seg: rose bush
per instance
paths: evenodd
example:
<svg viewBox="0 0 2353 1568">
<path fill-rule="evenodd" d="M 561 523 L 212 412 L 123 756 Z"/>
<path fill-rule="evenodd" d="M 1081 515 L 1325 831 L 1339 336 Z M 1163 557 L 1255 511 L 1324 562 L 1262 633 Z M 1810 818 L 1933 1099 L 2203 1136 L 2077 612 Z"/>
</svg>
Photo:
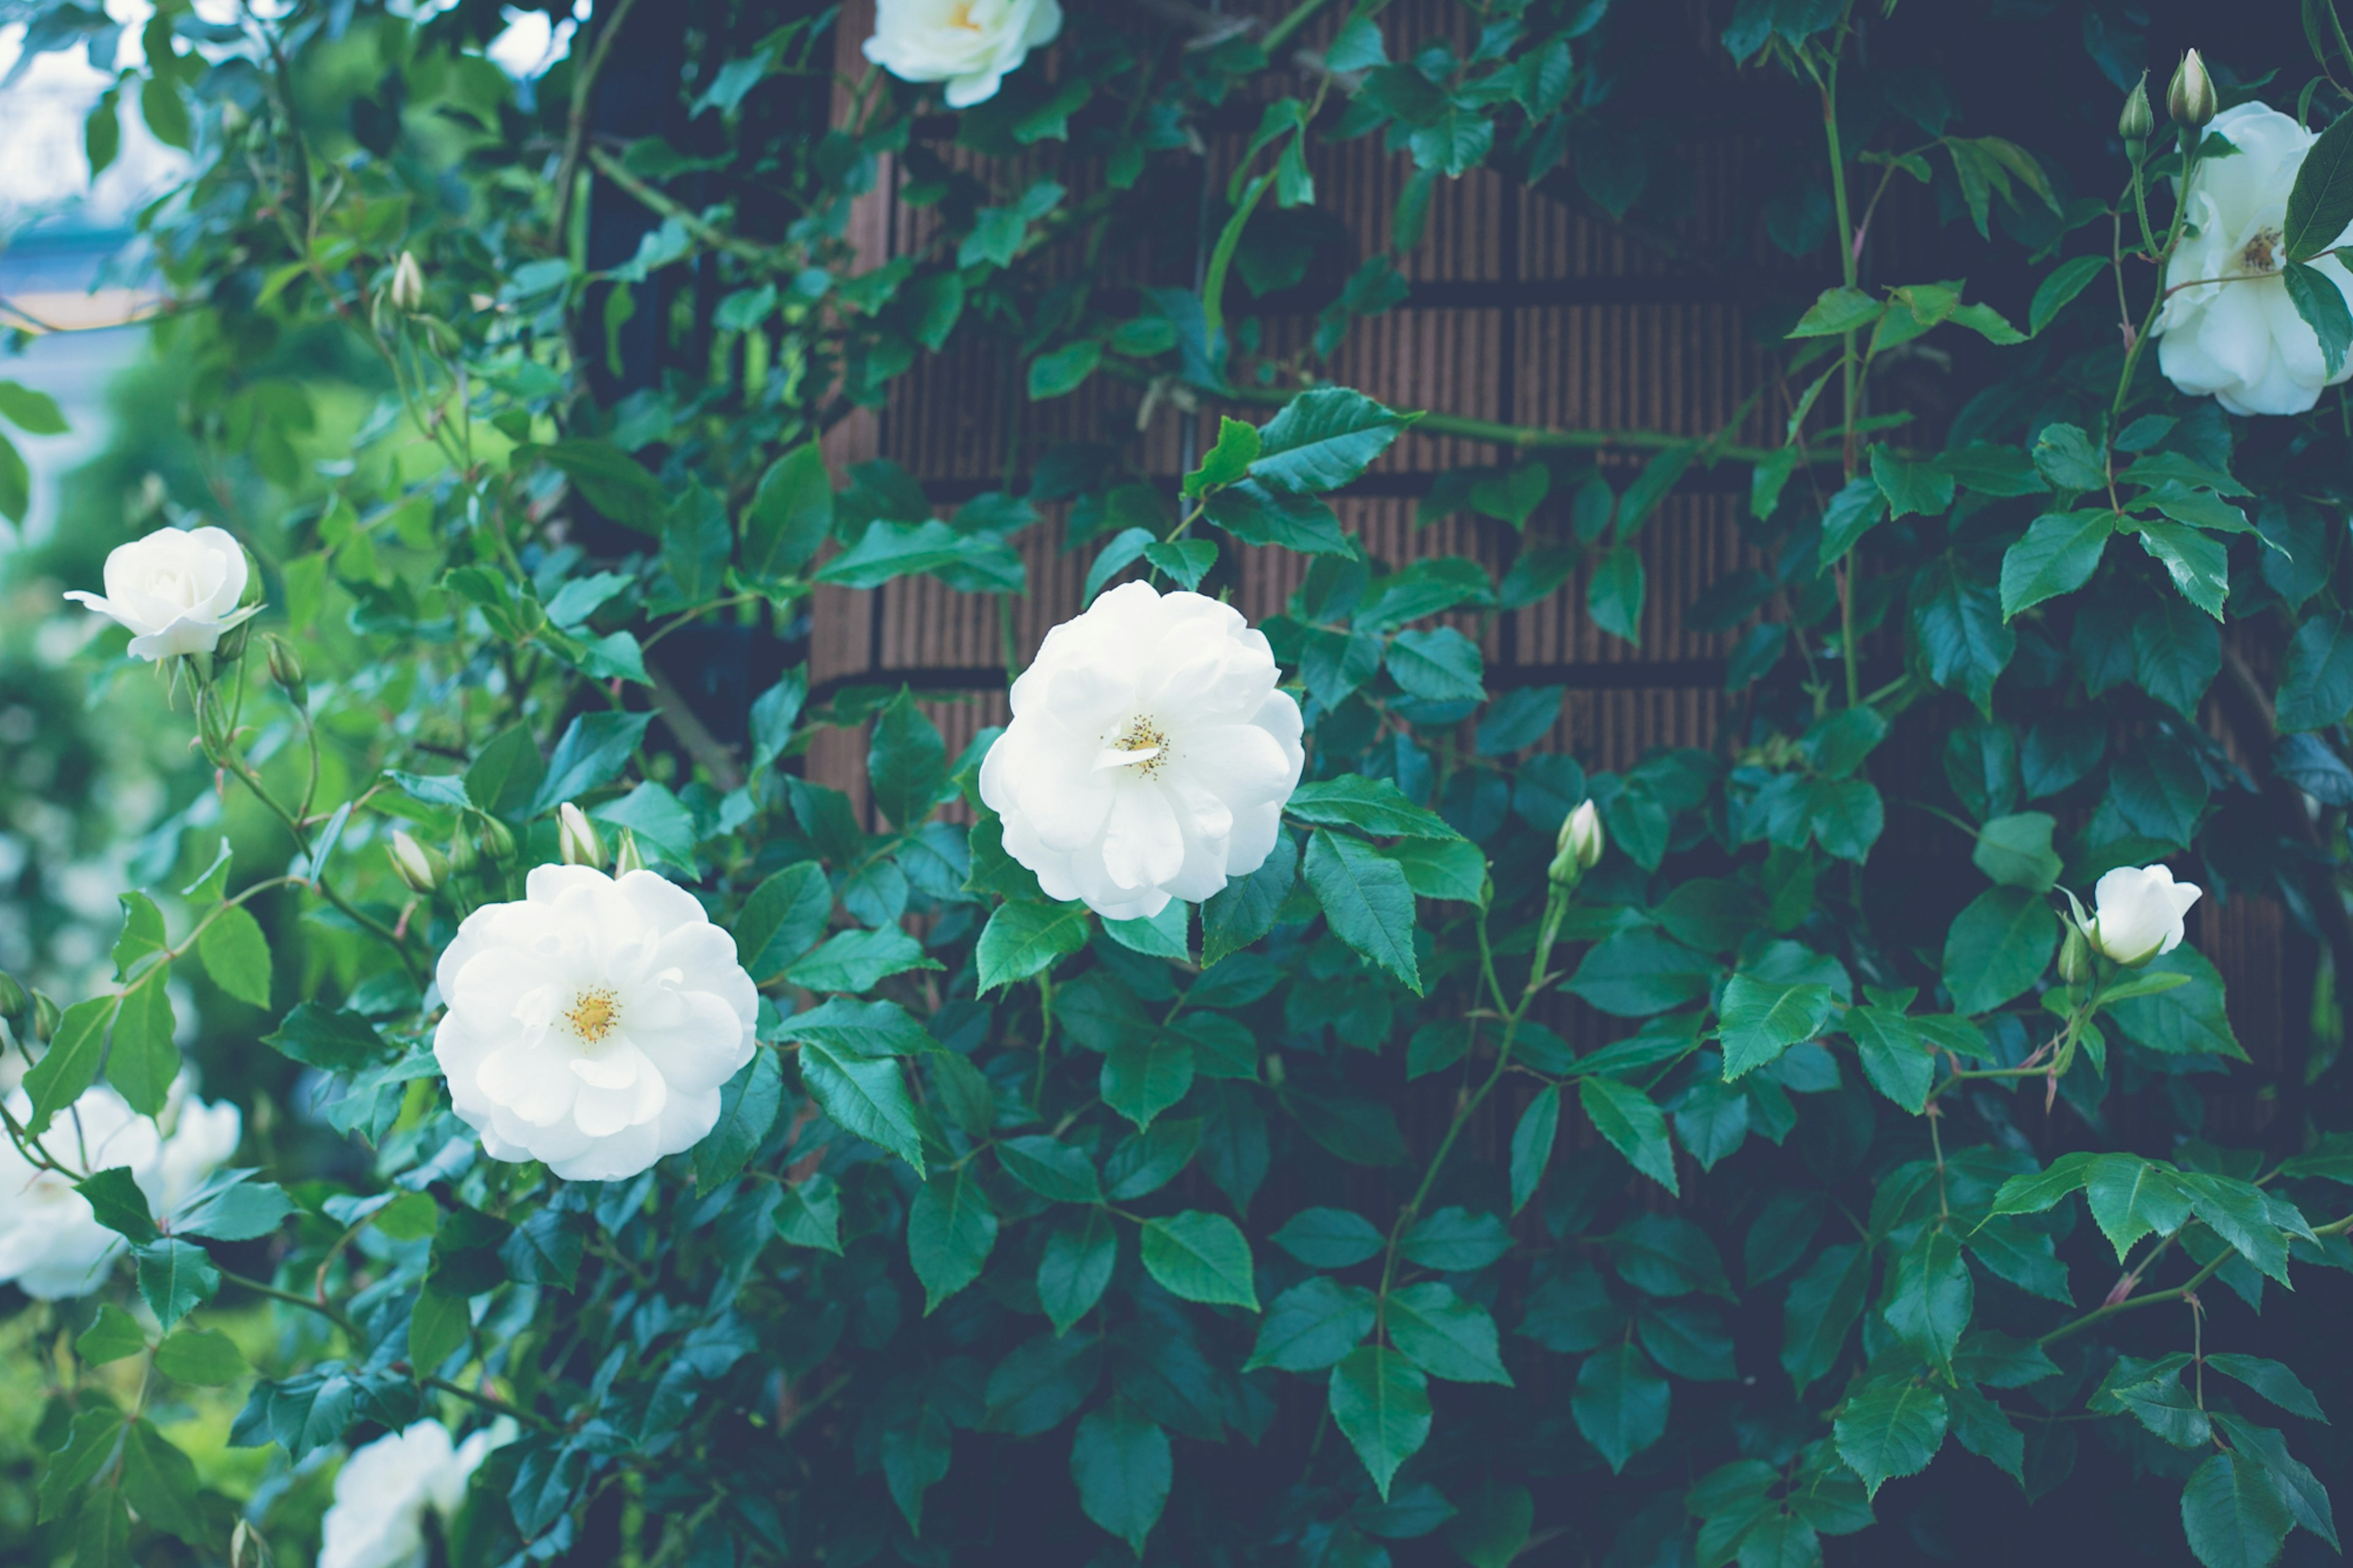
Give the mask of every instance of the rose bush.
<svg viewBox="0 0 2353 1568">
<path fill-rule="evenodd" d="M 124 623 L 8 666 L 10 967 L 1 980 L 0 1322 L 0 1556 L 46 1564 L 1140 1563 L 1799 1565 L 1925 1552 L 2027 1560 L 2075 1529 L 2132 1560 L 2256 1564 L 2336 1537 L 2352 1117 L 2340 1089 L 2353 632 L 2341 587 L 2353 469 L 2339 372 L 2353 334 L 2332 251 L 2353 220 L 2353 65 L 2325 3 L 2307 7 L 2319 75 L 2298 103 L 2267 56 L 2183 68 L 2155 112 L 2132 11 L 1726 5 L 1703 59 L 1684 10 L 1589 3 L 1198 8 L 883 3 L 870 38 L 856 17 L 615 5 L 573 56 L 519 88 L 481 53 L 501 16 L 361 3 L 210 14 L 161 5 L 88 136 L 101 164 L 124 111 L 192 154 L 186 184 L 143 218 L 173 299 L 96 508 L 9 569 Z M 1398 409 L 1345 383 L 1365 321 L 1447 297 L 1419 254 L 1496 186 L 1656 257 L 1611 281 L 1637 303 L 1689 280 L 1760 398 L 1709 430 L 1519 425 L 1528 407 Z M 1662 621 L 1722 640 L 1695 743 L 1637 757 L 1568 748 L 1565 680 L 1502 656 L 1551 623 L 1635 646 Z M 899 615 L 973 595 L 1003 633 L 1004 682 L 813 680 L 812 624 L 850 644 Z M 1000 371 L 1021 416 L 954 480 L 839 454 L 926 416 L 901 378 L 932 353 Z M 1771 267 L 1691 238 L 1694 116 L 1743 149 L 1736 228 L 1784 253 Z M 1668 499 L 1740 534 L 1694 583 L 1662 521 Z M 100 11 L 47 5 L 24 47 L 117 48 Z M 2221 961 L 2279 949 L 2279 994 L 2232 1013 Z M 1542 278 L 1505 310 L 1592 309 L 1585 279 Z M 188 758 L 140 781 L 121 756 L 135 721 Z M 1083 581 L 1033 650 L 1013 601 Z M 0 381 L 0 418 L 45 429 L 55 410 Z M 0 513 L 25 510 L 14 446 L 0 442 Z"/>
</svg>

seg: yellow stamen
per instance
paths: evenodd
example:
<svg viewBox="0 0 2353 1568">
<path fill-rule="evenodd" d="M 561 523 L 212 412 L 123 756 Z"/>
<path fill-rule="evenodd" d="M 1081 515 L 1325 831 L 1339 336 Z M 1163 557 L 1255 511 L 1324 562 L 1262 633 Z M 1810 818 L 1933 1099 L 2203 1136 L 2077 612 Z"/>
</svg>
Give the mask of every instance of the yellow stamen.
<svg viewBox="0 0 2353 1568">
<path fill-rule="evenodd" d="M 611 990 L 601 987 L 583 994 L 565 1016 L 576 1035 L 586 1044 L 597 1044 L 611 1031 L 617 1020 L 617 1001 Z"/>
</svg>

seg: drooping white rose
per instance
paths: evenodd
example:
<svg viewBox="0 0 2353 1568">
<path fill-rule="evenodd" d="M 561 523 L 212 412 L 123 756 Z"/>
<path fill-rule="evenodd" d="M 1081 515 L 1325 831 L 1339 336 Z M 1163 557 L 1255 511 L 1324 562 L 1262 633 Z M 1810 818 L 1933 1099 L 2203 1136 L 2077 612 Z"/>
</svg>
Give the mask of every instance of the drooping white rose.
<svg viewBox="0 0 2353 1568">
<path fill-rule="evenodd" d="M 105 595 L 73 590 L 64 595 L 111 618 L 134 633 L 128 650 L 136 657 L 152 661 L 173 656 L 212 652 L 226 632 L 258 612 L 259 606 L 238 607 L 249 580 L 245 552 L 229 532 L 213 526 L 188 531 L 166 528 L 111 551 L 104 567 Z"/>
<path fill-rule="evenodd" d="M 2242 415 L 2291 415 L 2313 408 L 2322 388 L 2353 377 L 2353 358 L 2330 375 L 2316 332 L 2299 317 L 2284 280 L 2284 231 L 2287 201 L 2306 153 L 2318 138 L 2291 117 L 2257 103 L 2246 103 L 2215 116 L 2209 130 L 2231 140 L 2238 153 L 2201 160 L 2187 192 L 2188 220 L 2196 232 L 2186 235 L 2166 269 L 2165 283 L 2171 293 L 2154 325 L 2162 372 L 2184 393 L 2214 395 L 2228 411 Z M 2308 264 L 2342 292 L 2353 294 L 2353 273 L 2331 255 Z"/>
<path fill-rule="evenodd" d="M 424 1568 L 429 1559 L 423 1524 L 429 1510 L 446 1526 L 461 1506 L 470 1475 L 498 1441 L 490 1430 L 478 1431 L 458 1445 L 439 1422 L 427 1419 L 353 1450 L 335 1477 L 332 1503 L 324 1516 L 317 1568 Z"/>
<path fill-rule="evenodd" d="M 2168 868 L 2158 865 L 2143 868 L 2121 868 L 2106 872 L 2094 886 L 2094 915 L 2083 930 L 2091 945 L 2116 963 L 2135 966 L 2173 951 L 2185 939 L 2185 914 L 2200 900 L 2203 889 L 2192 884 L 2176 882 Z"/>
<path fill-rule="evenodd" d="M 566 1180 L 610 1180 L 628 1177 L 700 1142 L 717 1122 L 721 1086 L 752 1058 L 757 995 L 728 933 L 712 924 L 693 896 L 650 871 L 632 870 L 617 879 L 586 866 L 540 866 L 530 872 L 523 900 L 483 906 L 467 918 L 438 964 L 438 985 L 448 1010 L 436 1030 L 435 1049 L 459 1114 L 480 1131 L 486 1153 L 504 1161 L 541 1160 Z"/>
<path fill-rule="evenodd" d="M 52 1159 L 85 1173 L 127 1166 L 156 1215 L 166 1215 L 232 1156 L 241 1135 L 241 1118 L 234 1104 L 208 1104 L 176 1086 L 165 1115 L 173 1129 L 167 1137 L 153 1120 L 136 1114 L 114 1089 L 102 1085 L 91 1088 L 55 1120 L 38 1144 Z M 34 1166 L 10 1142 L 0 1140 L 0 1281 L 12 1281 L 27 1295 L 47 1300 L 79 1296 L 97 1289 L 127 1245 L 120 1236 L 98 1223 L 90 1205 L 65 1174 Z M 10 1095 L 10 1110 L 21 1123 L 30 1115 L 30 1102 L 21 1090 Z"/>
<path fill-rule="evenodd" d="M 1109 919 L 1149 918 L 1176 898 L 1199 901 L 1261 867 L 1274 846 L 1283 806 L 1301 777 L 1303 721 L 1297 703 L 1276 687 L 1279 673 L 1268 642 L 1229 605 L 1191 592 L 1161 594 L 1139 580 L 1104 593 L 1083 615 L 1050 631 L 1034 663 L 1010 689 L 1011 722 L 984 759 L 978 781 L 983 800 L 1003 818 L 1004 847 L 1055 900 L 1077 899 Z"/>
<path fill-rule="evenodd" d="M 946 82 L 944 100 L 951 108 L 966 108 L 995 96 L 1004 75 L 1019 66 L 1028 53 L 1052 41 L 1060 30 L 1063 16 L 1058 0 L 879 0 L 875 31 L 863 46 L 867 58 L 907 82 Z"/>
</svg>

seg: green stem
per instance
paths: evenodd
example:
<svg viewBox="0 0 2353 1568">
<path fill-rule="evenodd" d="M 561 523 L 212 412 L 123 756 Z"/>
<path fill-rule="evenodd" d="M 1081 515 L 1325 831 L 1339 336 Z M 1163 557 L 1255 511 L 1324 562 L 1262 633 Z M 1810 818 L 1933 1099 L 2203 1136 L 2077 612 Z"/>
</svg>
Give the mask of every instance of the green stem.
<svg viewBox="0 0 2353 1568">
<path fill-rule="evenodd" d="M 1838 73 L 1843 37 L 1842 30 L 1820 81 L 1840 251 L 1842 285 L 1851 291 L 1858 287 L 1860 235 L 1852 227 L 1850 202 L 1836 102 Z M 1841 468 L 1847 481 L 1855 479 L 1859 458 L 1858 427 L 1859 365 L 1856 331 L 1843 332 L 1841 366 L 1842 405 Z M 1852 584 L 1854 559 L 1851 547 L 1841 559 L 1836 578 L 1841 620 L 1841 646 L 1848 707 L 1858 706 L 1860 700 L 1859 656 L 1855 644 Z"/>
<path fill-rule="evenodd" d="M 1261 47 L 1271 56 L 1322 8 L 1327 0 L 1302 0 L 1291 12 L 1268 29 L 1261 41 Z"/>
<path fill-rule="evenodd" d="M 2189 1294 L 2213 1276 L 2235 1253 L 2225 1249 L 2182 1285 L 2145 1296 L 2129 1297 L 2121 1301 L 2106 1304 L 2039 1338 L 2035 1342 L 2040 1347 L 2048 1345 L 2124 1311 L 2179 1300 Z"/>
</svg>

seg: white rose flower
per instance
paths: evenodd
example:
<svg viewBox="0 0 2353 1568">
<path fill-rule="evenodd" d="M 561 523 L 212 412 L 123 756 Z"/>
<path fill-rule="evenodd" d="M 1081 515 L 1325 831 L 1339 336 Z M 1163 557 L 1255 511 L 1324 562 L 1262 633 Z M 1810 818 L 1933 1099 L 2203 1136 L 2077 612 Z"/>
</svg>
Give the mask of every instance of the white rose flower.
<svg viewBox="0 0 2353 1568">
<path fill-rule="evenodd" d="M 128 651 L 149 661 L 176 655 L 211 653 L 226 632 L 258 612 L 259 606 L 238 607 L 248 584 L 248 558 L 233 536 L 220 528 L 206 527 L 185 531 L 168 527 L 111 551 L 104 567 L 105 595 L 73 590 L 64 595 L 111 618 L 134 633 Z"/>
<path fill-rule="evenodd" d="M 2168 868 L 2160 865 L 2141 868 L 2121 868 L 2106 872 L 2094 888 L 2095 914 L 2082 929 L 2093 947 L 2121 964 L 2137 965 L 2173 951 L 2185 938 L 2184 915 L 2200 899 L 2203 889 L 2193 884 L 2177 883 Z"/>
<path fill-rule="evenodd" d="M 429 1419 L 357 1448 L 346 1460 L 335 1479 L 332 1502 L 322 1521 L 322 1543 L 315 1568 L 425 1568 L 429 1559 L 423 1521 L 430 1510 L 446 1526 L 461 1506 L 470 1475 L 498 1441 L 490 1430 L 478 1431 L 458 1445 L 439 1422 Z"/>
<path fill-rule="evenodd" d="M 137 1115 L 114 1089 L 102 1085 L 91 1089 L 55 1119 L 38 1144 L 53 1160 L 86 1173 L 128 1166 L 154 1214 L 167 1214 L 234 1153 L 241 1132 L 241 1118 L 235 1105 L 205 1103 L 174 1086 L 178 1106 L 171 1137 L 164 1136 L 154 1121 Z M 90 1205 L 66 1175 L 35 1166 L 9 1142 L 0 1139 L 0 1281 L 12 1281 L 27 1295 L 47 1300 L 84 1295 L 97 1289 L 127 1245 L 118 1234 L 99 1224 Z M 9 1109 L 21 1123 L 30 1115 L 30 1101 L 20 1090 L 9 1096 Z"/>
<path fill-rule="evenodd" d="M 2225 409 L 2238 415 L 2291 415 L 2313 408 L 2323 387 L 2353 377 L 2353 358 L 2330 375 L 2316 332 L 2299 316 L 2284 284 L 2283 238 L 2287 201 L 2306 153 L 2318 138 L 2291 117 L 2257 103 L 2245 103 L 2216 116 L 2209 130 L 2227 137 L 2240 152 L 2200 162 L 2185 199 L 2195 233 L 2186 235 L 2168 266 L 2164 282 L 2172 292 L 2154 325 L 2162 372 L 2185 394 L 2214 395 Z M 2308 263 L 2341 291 L 2353 293 L 2353 274 L 2334 255 Z"/>
<path fill-rule="evenodd" d="M 1081 900 L 1109 920 L 1155 916 L 1173 897 L 1198 902 L 1261 867 L 1274 846 L 1282 808 L 1301 777 L 1303 721 L 1296 701 L 1277 688 L 1278 670 L 1266 638 L 1229 605 L 1188 591 L 1163 595 L 1138 580 L 1103 594 L 1082 616 L 1050 631 L 1033 665 L 1012 684 L 1010 724 L 984 759 L 978 783 L 983 800 L 1002 817 L 1006 852 L 1035 873 L 1049 897 Z"/>
<path fill-rule="evenodd" d="M 500 1161 L 542 1160 L 565 1180 L 612 1180 L 631 1176 L 702 1140 L 718 1120 L 721 1086 L 752 1058 L 757 996 L 729 934 L 713 924 L 694 897 L 654 873 L 637 869 L 616 879 L 587 866 L 541 866 L 530 871 L 524 900 L 483 906 L 467 918 L 438 964 L 438 986 L 448 1009 L 437 1030 L 434 1046 L 459 1114 L 480 1132 L 485 1152 Z"/>
<path fill-rule="evenodd" d="M 867 58 L 908 82 L 946 82 L 945 101 L 952 108 L 963 110 L 996 95 L 1004 75 L 1019 66 L 1028 53 L 1052 41 L 1060 30 L 1063 16 L 1058 0 L 879 0 L 875 31 L 863 46 Z"/>
</svg>

